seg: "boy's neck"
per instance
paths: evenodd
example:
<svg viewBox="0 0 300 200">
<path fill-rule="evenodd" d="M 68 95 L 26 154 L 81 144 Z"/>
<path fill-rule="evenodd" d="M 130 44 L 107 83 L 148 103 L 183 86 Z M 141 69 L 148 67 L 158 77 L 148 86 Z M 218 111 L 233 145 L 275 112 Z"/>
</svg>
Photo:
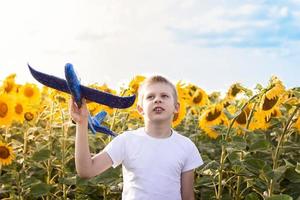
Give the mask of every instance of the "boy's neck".
<svg viewBox="0 0 300 200">
<path fill-rule="evenodd" d="M 169 124 L 156 124 L 146 123 L 144 128 L 146 133 L 150 136 L 157 138 L 166 138 L 171 136 L 172 132 L 171 128 Z"/>
</svg>

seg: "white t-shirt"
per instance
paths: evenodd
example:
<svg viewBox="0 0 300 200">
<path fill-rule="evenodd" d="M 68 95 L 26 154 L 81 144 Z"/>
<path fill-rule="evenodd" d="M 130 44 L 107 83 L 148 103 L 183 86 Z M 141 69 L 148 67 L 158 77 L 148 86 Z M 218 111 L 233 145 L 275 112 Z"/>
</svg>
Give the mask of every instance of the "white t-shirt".
<svg viewBox="0 0 300 200">
<path fill-rule="evenodd" d="M 108 153 L 112 160 L 114 168 L 121 164 L 122 164 L 123 177 L 123 187 L 122 200 L 181 200 L 181 173 L 197 168 L 204 163 L 197 148 L 193 142 L 188 138 L 179 134 L 175 130 L 169 138 L 155 138 L 148 135 L 144 130 L 144 127 L 133 131 L 128 131 L 118 136 L 105 147 L 104 151 Z"/>
</svg>

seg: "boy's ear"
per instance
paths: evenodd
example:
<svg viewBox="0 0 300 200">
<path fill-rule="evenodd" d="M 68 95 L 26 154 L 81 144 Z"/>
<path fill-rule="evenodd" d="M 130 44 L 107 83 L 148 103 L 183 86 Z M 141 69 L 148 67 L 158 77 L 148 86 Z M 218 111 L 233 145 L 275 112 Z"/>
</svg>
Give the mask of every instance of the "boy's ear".
<svg viewBox="0 0 300 200">
<path fill-rule="evenodd" d="M 175 113 L 179 113 L 180 105 L 180 103 L 178 101 L 175 105 Z"/>
<path fill-rule="evenodd" d="M 138 112 L 142 115 L 144 114 L 144 112 L 142 106 L 138 104 L 137 107 Z"/>
</svg>

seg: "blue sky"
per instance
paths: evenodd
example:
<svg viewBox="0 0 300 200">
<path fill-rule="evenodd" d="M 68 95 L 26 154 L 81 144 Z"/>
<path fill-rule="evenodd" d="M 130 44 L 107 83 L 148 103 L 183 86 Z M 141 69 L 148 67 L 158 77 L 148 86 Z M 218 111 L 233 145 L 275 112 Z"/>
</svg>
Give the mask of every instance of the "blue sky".
<svg viewBox="0 0 300 200">
<path fill-rule="evenodd" d="M 128 83 L 131 78 L 139 74 L 143 75 L 162 74 L 175 82 L 181 80 L 196 84 L 209 92 L 214 91 L 225 91 L 232 83 L 239 82 L 252 89 L 259 83 L 265 85 L 272 75 L 277 75 L 287 87 L 293 87 L 300 86 L 299 74 L 300 52 L 300 0 L 247 1 L 187 0 L 153 0 L 149 1 L 129 0 L 124 1 L 114 0 L 78 0 L 68 1 L 62 0 L 42 1 L 32 0 L 22 1 L 12 0 L 0 2 L 0 80 L 12 72 L 17 73 L 17 82 L 35 82 L 31 76 L 26 66 L 27 62 L 37 69 L 56 76 L 63 77 L 64 65 L 68 62 L 72 63 L 84 84 L 105 82 L 110 86 L 116 89 L 124 83 Z"/>
</svg>

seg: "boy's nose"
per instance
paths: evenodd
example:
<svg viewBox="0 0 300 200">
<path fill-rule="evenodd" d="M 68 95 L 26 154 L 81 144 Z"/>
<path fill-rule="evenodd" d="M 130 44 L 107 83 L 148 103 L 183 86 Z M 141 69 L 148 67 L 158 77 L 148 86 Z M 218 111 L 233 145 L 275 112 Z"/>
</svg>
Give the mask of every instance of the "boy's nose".
<svg viewBox="0 0 300 200">
<path fill-rule="evenodd" d="M 162 102 L 160 98 L 155 98 L 154 103 L 161 103 Z"/>
</svg>

